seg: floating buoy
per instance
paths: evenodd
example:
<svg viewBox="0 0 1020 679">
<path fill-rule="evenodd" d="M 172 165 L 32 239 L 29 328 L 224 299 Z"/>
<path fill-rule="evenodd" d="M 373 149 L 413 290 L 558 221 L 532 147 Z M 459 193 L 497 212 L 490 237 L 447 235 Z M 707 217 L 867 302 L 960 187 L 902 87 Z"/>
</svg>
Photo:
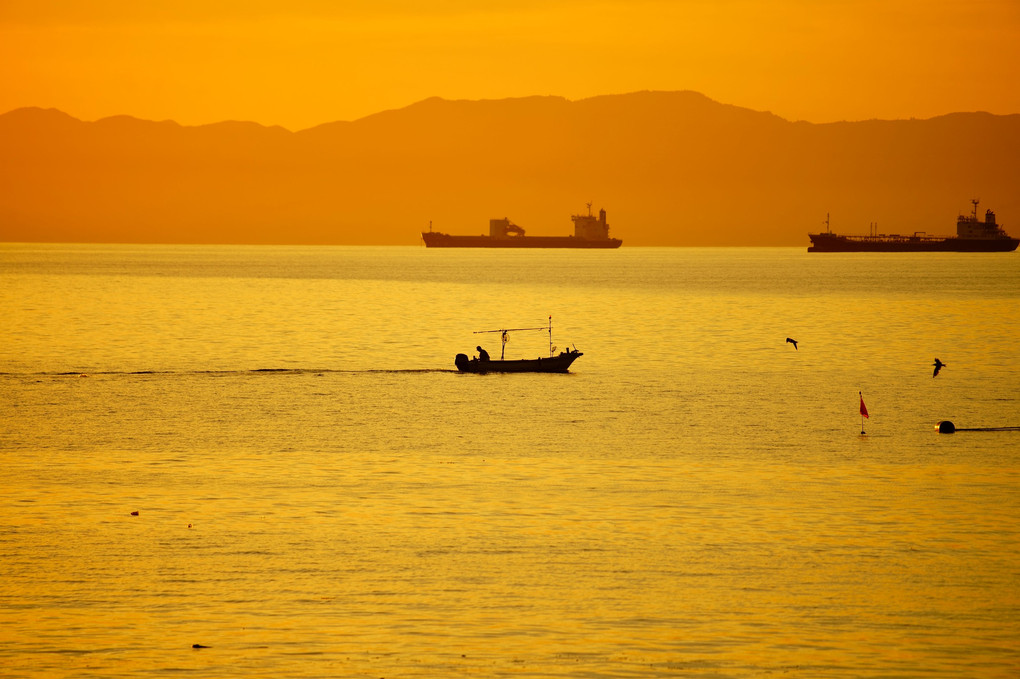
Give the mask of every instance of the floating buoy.
<svg viewBox="0 0 1020 679">
<path fill-rule="evenodd" d="M 1008 432 L 1006 431 L 1020 432 L 1020 426 L 979 427 L 973 428 L 968 427 L 964 428 L 957 428 L 952 421 L 939 421 L 936 426 L 936 430 L 940 433 L 971 432 Z"/>
</svg>

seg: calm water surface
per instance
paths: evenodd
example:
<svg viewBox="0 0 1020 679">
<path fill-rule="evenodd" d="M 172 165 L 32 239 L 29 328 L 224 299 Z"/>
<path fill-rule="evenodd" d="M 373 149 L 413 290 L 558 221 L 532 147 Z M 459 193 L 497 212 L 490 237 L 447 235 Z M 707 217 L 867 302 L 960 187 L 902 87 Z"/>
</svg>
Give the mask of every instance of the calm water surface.
<svg viewBox="0 0 1020 679">
<path fill-rule="evenodd" d="M 949 418 L 959 427 L 1020 427 L 1020 256 L 1014 254 L 810 255 L 802 249 L 622 249 L 616 252 L 428 250 L 422 248 L 0 245 L 0 462 L 0 676 L 587 677 L 1017 677 L 1020 664 L 1020 431 L 935 433 L 935 422 Z M 554 344 L 585 352 L 567 375 L 461 375 L 453 369 L 453 356 L 481 344 L 498 356 L 498 337 L 473 331 L 545 325 L 552 315 Z M 549 337 L 542 331 L 512 334 L 508 359 L 547 353 Z M 858 391 L 871 411 L 862 437 Z M 931 364 L 936 356 L 948 366 L 933 380 Z"/>
</svg>

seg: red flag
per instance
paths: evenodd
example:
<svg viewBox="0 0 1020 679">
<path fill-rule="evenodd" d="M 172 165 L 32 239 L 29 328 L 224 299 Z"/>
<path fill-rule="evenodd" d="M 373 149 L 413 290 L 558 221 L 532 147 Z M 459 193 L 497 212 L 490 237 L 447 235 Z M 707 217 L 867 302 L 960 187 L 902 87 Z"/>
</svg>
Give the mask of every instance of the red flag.
<svg viewBox="0 0 1020 679">
<path fill-rule="evenodd" d="M 860 414 L 865 418 L 869 418 L 869 416 L 865 403 L 864 404 L 862 393 L 861 395 L 859 391 L 860 399 Z"/>
</svg>

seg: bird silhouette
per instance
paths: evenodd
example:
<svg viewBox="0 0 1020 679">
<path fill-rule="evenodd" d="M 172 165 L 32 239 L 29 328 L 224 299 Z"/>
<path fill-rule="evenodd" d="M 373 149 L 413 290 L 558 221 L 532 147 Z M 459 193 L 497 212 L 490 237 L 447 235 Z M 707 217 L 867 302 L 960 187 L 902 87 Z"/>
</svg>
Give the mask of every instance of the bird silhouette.
<svg viewBox="0 0 1020 679">
<path fill-rule="evenodd" d="M 791 338 L 787 337 L 786 340 L 787 343 L 792 343 L 796 351 L 797 349 L 797 341 Z"/>
<path fill-rule="evenodd" d="M 942 362 L 937 358 L 935 358 L 935 362 L 931 365 L 934 365 L 933 378 L 938 375 L 942 367 L 944 367 L 946 364 Z"/>
</svg>

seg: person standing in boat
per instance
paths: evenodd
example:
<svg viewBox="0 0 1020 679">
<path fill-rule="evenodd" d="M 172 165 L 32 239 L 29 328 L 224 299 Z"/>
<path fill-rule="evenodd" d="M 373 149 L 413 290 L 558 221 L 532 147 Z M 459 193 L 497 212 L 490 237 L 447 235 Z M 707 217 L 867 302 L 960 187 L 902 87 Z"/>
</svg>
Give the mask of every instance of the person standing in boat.
<svg viewBox="0 0 1020 679">
<path fill-rule="evenodd" d="M 490 357 L 488 353 L 480 346 L 475 346 L 479 353 L 479 361 L 489 361 Z"/>
</svg>

